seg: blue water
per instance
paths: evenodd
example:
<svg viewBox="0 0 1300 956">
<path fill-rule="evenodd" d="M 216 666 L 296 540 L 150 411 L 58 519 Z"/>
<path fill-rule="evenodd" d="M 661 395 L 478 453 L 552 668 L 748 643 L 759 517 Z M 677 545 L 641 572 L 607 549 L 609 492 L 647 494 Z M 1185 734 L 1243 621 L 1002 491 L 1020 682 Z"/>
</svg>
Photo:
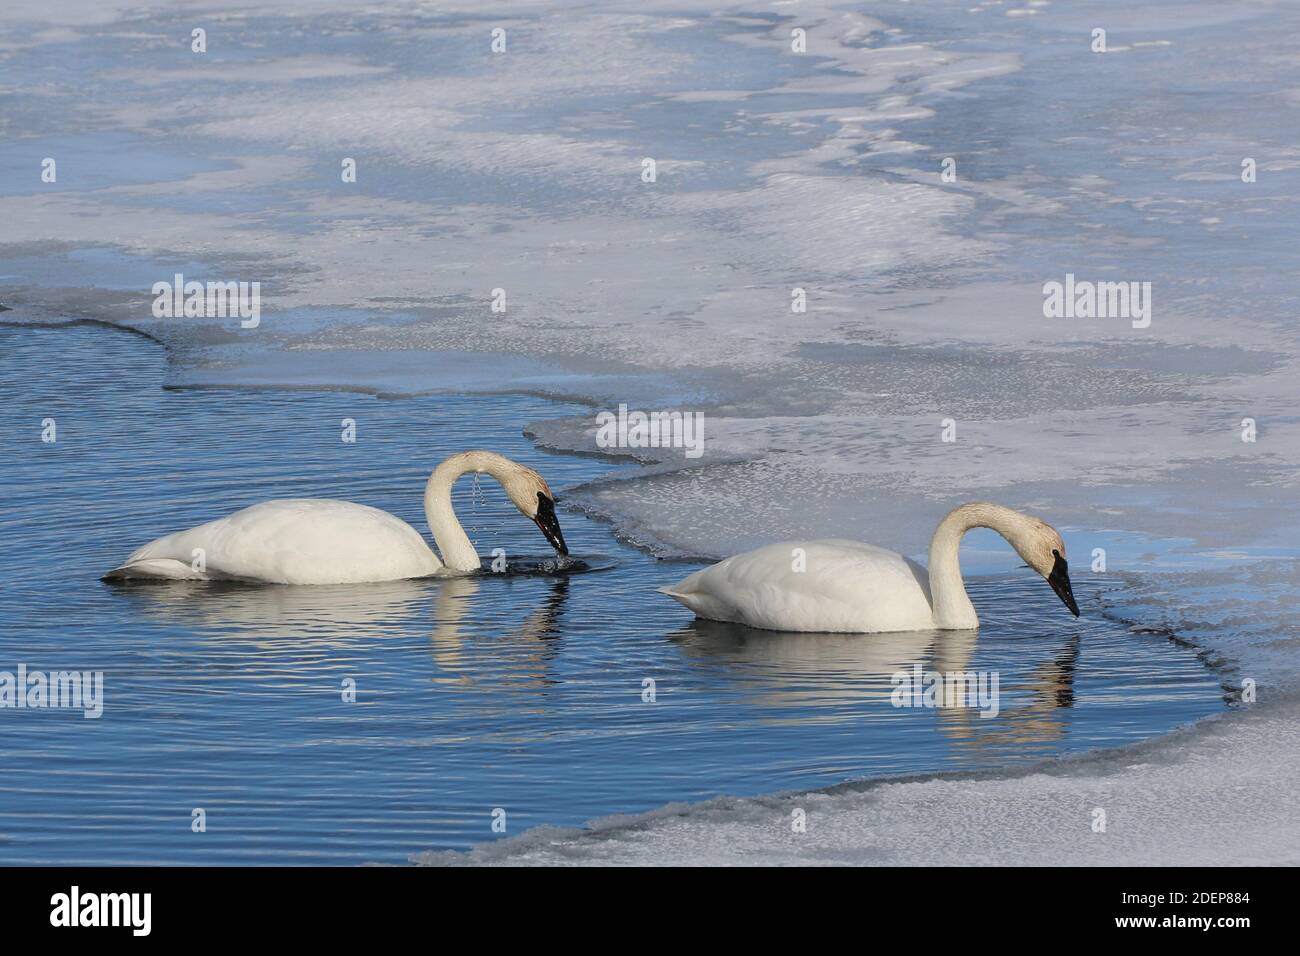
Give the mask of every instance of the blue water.
<svg viewBox="0 0 1300 956">
<path fill-rule="evenodd" d="M 1070 619 L 1047 587 L 1027 574 L 970 582 L 985 625 L 980 632 L 852 636 L 782 635 L 694 622 L 686 610 L 652 590 L 699 565 L 663 562 L 618 543 L 608 526 L 563 509 L 564 490 L 617 469 L 610 462 L 544 454 L 520 434 L 528 421 L 586 410 L 524 395 L 382 399 L 354 391 L 163 388 L 168 356 L 149 338 L 81 323 L 54 329 L 0 325 L 0 434 L 6 451 L 0 478 L 0 670 L 102 670 L 105 683 L 103 717 L 51 709 L 0 710 L 0 863 L 399 863 L 420 850 L 464 848 L 495 837 L 493 810 L 504 809 L 507 835 L 540 823 L 573 825 L 604 814 L 647 810 L 671 801 L 825 786 L 851 778 L 1004 765 L 1147 737 L 1224 708 L 1221 683 L 1187 646 L 1107 620 L 1086 577 L 1075 584 L 1085 617 Z M 572 552 L 600 570 L 565 576 L 511 574 L 346 587 L 114 586 L 98 577 L 142 542 L 273 496 L 341 497 L 388 509 L 424 530 L 420 496 L 427 473 L 443 456 L 469 447 L 489 447 L 540 469 L 561 496 L 561 521 Z M 927 669 L 998 671 L 1002 712 L 990 720 L 969 709 L 894 708 L 889 675 L 916 663 Z M 457 487 L 456 508 L 483 555 L 502 546 L 513 561 L 547 557 L 548 546 L 489 480 L 476 490 L 468 477 Z M 357 421 L 357 443 L 339 440 L 343 418 Z M 56 421 L 56 442 L 40 441 L 46 418 Z M 205 811 L 206 831 L 191 829 L 197 807 Z M 356 683 L 356 702 L 342 699 L 346 680 Z"/>
</svg>

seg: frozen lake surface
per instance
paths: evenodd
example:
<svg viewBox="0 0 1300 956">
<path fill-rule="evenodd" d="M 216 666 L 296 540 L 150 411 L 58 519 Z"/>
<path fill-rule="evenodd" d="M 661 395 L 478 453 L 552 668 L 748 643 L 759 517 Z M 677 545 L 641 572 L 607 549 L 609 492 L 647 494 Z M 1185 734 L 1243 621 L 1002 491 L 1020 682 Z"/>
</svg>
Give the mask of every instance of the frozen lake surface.
<svg viewBox="0 0 1300 956">
<path fill-rule="evenodd" d="M 0 526 L 0 565 L 8 570 L 0 604 L 1 669 L 104 671 L 103 716 L 47 710 L 4 711 L 0 859 L 10 863 L 320 863 L 401 862 L 420 849 L 464 849 L 494 838 L 492 810 L 505 809 L 508 835 L 537 824 L 574 826 L 607 814 L 650 810 L 668 802 L 832 785 L 848 778 L 1002 766 L 1141 739 L 1224 709 L 1225 689 L 1192 649 L 1100 617 L 1100 586 L 1081 579 L 1077 589 L 1089 617 L 1071 619 L 1045 585 L 1025 574 L 984 579 L 971 586 L 987 623 L 980 633 L 932 632 L 870 636 L 774 634 L 700 622 L 654 589 L 698 565 L 660 561 L 616 541 L 607 526 L 566 511 L 561 519 L 572 554 L 601 569 L 579 574 L 509 574 L 343 587 L 106 584 L 97 577 L 145 540 L 272 496 L 343 497 L 391 510 L 423 529 L 422 483 L 433 463 L 460 449 L 483 444 L 541 469 L 558 492 L 611 471 L 606 461 L 538 453 L 518 423 L 566 409 L 526 395 L 381 399 L 349 391 L 162 390 L 165 350 L 143 338 L 93 324 L 40 330 L 0 326 L 0 423 L 14 454 L 0 483 L 8 508 Z M 547 544 L 488 479 L 477 496 L 468 476 L 457 487 L 457 510 L 485 556 L 498 547 L 520 566 L 546 558 Z M 998 672 L 998 710 L 987 718 L 975 707 L 897 708 L 890 701 L 893 674 L 926 670 Z M 55 418 L 58 441 L 43 445 L 35 424 Z M 340 441 L 342 418 L 357 422 L 357 443 Z M 193 808 L 206 811 L 206 833 L 190 832 Z M 356 702 L 343 701 L 343 681 L 355 680 Z"/>
<path fill-rule="evenodd" d="M 32 349 L 72 350 L 67 375 L 91 369 L 121 408 L 92 416 L 115 443 L 66 481 L 96 482 L 79 503 L 97 521 L 131 513 L 132 540 L 210 516 L 208 503 L 321 492 L 321 482 L 415 520 L 419 473 L 453 445 L 498 438 L 566 485 L 566 526 L 614 566 L 555 591 L 547 579 L 487 580 L 457 603 L 470 637 L 543 630 L 553 605 L 566 628 L 627 626 L 625 664 L 644 671 L 643 652 L 718 695 L 694 729 L 710 747 L 733 746 L 723 715 L 763 713 L 799 743 L 729 771 L 707 753 L 642 779 L 627 813 L 672 800 L 824 786 L 851 778 L 1003 761 L 1127 741 L 1220 708 L 1249 682 L 1260 703 L 1129 756 L 1085 755 L 1060 790 L 1030 768 L 997 777 L 1005 827 L 988 818 L 988 784 L 947 778 L 816 797 L 847 825 L 784 849 L 789 860 L 922 862 L 909 835 L 943 821 L 989 860 L 1176 862 L 1230 855 L 1300 862 L 1300 817 L 1269 794 L 1294 791 L 1297 762 L 1283 757 L 1297 680 L 1300 505 L 1300 331 L 1294 263 L 1300 189 L 1300 9 L 1289 3 L 937 0 L 872 4 L 719 2 L 390 3 L 361 10 L 346 0 L 10 0 L 0 14 L 0 302 L 19 325 L 89 319 L 146 331 L 170 351 L 72 329 L 17 337 L 25 414 L 9 447 L 25 447 L 51 404 L 70 427 L 56 454 L 78 447 L 76 396 Z M 1026 509 L 1062 528 L 1075 570 L 1103 549 L 1107 571 L 1078 575 L 1089 600 L 1153 630 L 1133 633 L 1093 615 L 1074 625 L 992 536 L 971 534 L 962 556 L 991 612 L 971 658 L 1011 669 L 1022 693 L 1080 637 L 1074 680 L 1112 693 L 1073 697 L 1069 732 L 1051 744 L 976 730 L 959 742 L 938 713 L 910 714 L 900 725 L 930 742 L 881 756 L 852 737 L 902 718 L 871 711 L 877 662 L 691 631 L 676 605 L 630 616 L 614 596 L 677 576 L 696 560 L 791 537 L 853 536 L 920 556 L 937 519 L 955 503 L 982 497 Z M 199 604 L 95 587 L 72 603 L 66 582 L 32 581 L 31 605 L 81 608 L 21 632 L 28 657 L 60 633 L 175 668 L 207 654 L 229 666 L 282 653 L 256 676 L 234 670 L 191 698 L 238 729 L 253 713 L 215 710 L 230 688 L 277 688 L 283 666 L 304 707 L 332 652 L 257 645 L 266 596 L 216 592 Z M 772 860 L 771 818 L 762 799 L 734 806 L 724 846 L 709 808 L 661 817 L 643 847 L 565 840 L 564 860 Z M 705 413 L 704 458 L 654 453 L 646 468 L 549 452 L 598 453 L 592 411 L 622 404 Z M 404 635 L 381 660 L 372 641 L 346 645 L 392 693 L 365 706 L 420 708 L 403 683 L 437 665 L 428 645 L 449 613 L 436 589 L 398 596 L 378 615 Z M 151 285 L 173 277 L 261 282 L 262 323 L 153 317 Z M 1045 317 L 1043 285 L 1067 281 L 1151 283 L 1151 320 Z M 468 846 L 483 809 L 468 798 L 446 821 L 417 816 L 369 859 Z M 21 554 L 51 560 L 87 537 L 36 497 L 4 518 L 21 529 Z M 521 777 L 557 816 L 511 816 L 509 830 L 612 812 L 601 783 L 556 800 L 547 783 L 564 747 L 541 748 L 555 764 Z M 376 464 L 340 469 L 335 424 L 356 403 L 375 403 Z M 329 607 L 274 609 L 289 631 L 371 620 L 346 594 Z M 1129 816 L 1110 841 L 1070 842 L 1091 800 Z M 35 783 L 17 803 L 28 814 L 47 801 L 98 833 L 104 817 Z M 493 845 L 493 859 L 549 861 L 544 834 Z M 89 573 L 126 550 L 96 534 L 72 559 Z M 542 544 L 485 505 L 484 526 L 528 553 Z M 92 773 L 136 771 L 77 730 Z M 578 666 L 600 642 L 579 629 L 550 666 Z M 149 444 L 177 489 L 121 491 L 117 478 L 160 474 Z M 21 471 L 52 463 L 13 455 L 0 480 L 33 494 Z M 135 652 L 92 622 L 142 622 Z M 403 795 L 377 759 L 372 805 Z M 320 821 L 351 820 L 319 778 Z M 298 744 L 326 748 L 326 730 L 299 714 Z M 194 803 L 181 774 L 160 786 L 167 802 Z M 109 804 L 131 817 L 143 788 L 127 784 Z M 334 844 L 315 858 L 354 858 L 347 824 Z M 11 757 L 39 761 L 41 740 L 19 736 Z M 634 779 L 644 768 L 598 764 L 603 779 Z M 580 680 L 559 710 L 581 723 Z M 620 717 L 639 722 L 639 675 Z M 873 800 L 902 792 L 906 821 Z M 930 660 L 950 652 L 936 644 L 897 651 Z M 651 818 L 616 819 L 615 833 L 637 833 Z M 614 679 L 590 657 L 592 687 Z"/>
</svg>

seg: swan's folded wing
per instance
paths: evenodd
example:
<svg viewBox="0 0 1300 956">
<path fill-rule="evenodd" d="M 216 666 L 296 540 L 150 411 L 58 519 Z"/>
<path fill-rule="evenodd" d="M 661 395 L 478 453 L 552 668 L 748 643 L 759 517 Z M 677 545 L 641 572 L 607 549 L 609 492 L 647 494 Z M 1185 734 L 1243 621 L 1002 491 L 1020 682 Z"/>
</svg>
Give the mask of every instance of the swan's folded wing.
<svg viewBox="0 0 1300 956">
<path fill-rule="evenodd" d="M 440 564 L 416 529 L 389 513 L 363 505 L 327 499 L 279 499 L 258 504 L 197 527 L 162 537 L 137 550 L 110 575 L 184 577 L 180 574 L 149 573 L 178 563 L 186 568 L 203 568 L 200 577 L 242 579 L 295 584 L 366 582 L 418 576 L 438 571 Z"/>
<path fill-rule="evenodd" d="M 928 628 L 932 621 L 925 570 L 894 552 L 850 541 L 823 540 L 774 544 L 727 559 L 690 576 L 677 585 L 663 590 L 703 617 L 777 630 L 843 632 L 868 632 Z"/>
</svg>

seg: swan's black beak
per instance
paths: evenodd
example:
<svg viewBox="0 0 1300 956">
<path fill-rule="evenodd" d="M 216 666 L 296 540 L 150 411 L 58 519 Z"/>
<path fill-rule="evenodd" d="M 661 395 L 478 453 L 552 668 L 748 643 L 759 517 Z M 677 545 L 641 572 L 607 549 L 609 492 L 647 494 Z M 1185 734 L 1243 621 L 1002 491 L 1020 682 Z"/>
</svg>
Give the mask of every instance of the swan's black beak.
<svg viewBox="0 0 1300 956">
<path fill-rule="evenodd" d="M 1048 583 L 1074 616 L 1078 617 L 1080 613 L 1074 598 L 1068 572 L 1068 564 L 1058 551 L 1053 550 L 1055 562 L 1051 572 L 1047 578 Z"/>
<path fill-rule="evenodd" d="M 533 519 L 548 541 L 560 555 L 567 556 L 568 552 L 554 508 L 554 501 L 541 492 L 538 492 L 538 505 L 537 514 Z"/>
</svg>

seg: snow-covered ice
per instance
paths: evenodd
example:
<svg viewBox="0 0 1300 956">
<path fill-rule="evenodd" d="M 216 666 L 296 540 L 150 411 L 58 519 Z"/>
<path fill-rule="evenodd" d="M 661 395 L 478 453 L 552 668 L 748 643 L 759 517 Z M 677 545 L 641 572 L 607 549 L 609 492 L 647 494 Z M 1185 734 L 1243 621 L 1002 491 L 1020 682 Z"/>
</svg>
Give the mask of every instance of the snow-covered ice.
<svg viewBox="0 0 1300 956">
<path fill-rule="evenodd" d="M 916 781 L 670 811 L 579 837 L 524 836 L 472 857 L 521 861 L 946 862 L 946 846 L 991 862 L 1297 862 L 1295 715 L 1300 346 L 1294 259 L 1300 175 L 1300 10 L 1286 3 L 870 3 L 393 3 L 361 9 L 343 0 L 14 3 L 0 10 L 0 301 L 24 322 L 81 317 L 138 327 L 172 346 L 176 382 L 311 382 L 394 392 L 511 388 L 644 408 L 681 407 L 706 412 L 706 455 L 697 462 L 661 451 L 646 471 L 566 491 L 569 504 L 606 516 L 632 541 L 662 553 L 714 556 L 788 536 L 851 535 L 920 555 L 937 518 L 958 499 L 991 498 L 1036 511 L 1064 529 L 1076 567 L 1105 547 L 1115 613 L 1173 629 L 1240 680 L 1258 681 L 1260 704 L 1140 749 L 1007 776 Z M 174 273 L 262 281 L 264 322 L 252 338 L 221 322 L 152 318 L 149 285 Z M 1152 283 L 1152 320 L 1045 318 L 1042 285 L 1066 278 Z M 537 441 L 562 451 L 597 452 L 594 421 L 532 422 Z M 1011 568 L 1011 555 L 974 536 L 967 571 Z M 802 799 L 818 824 L 794 842 L 779 815 Z M 1108 835 L 1091 834 L 1081 807 L 1115 807 Z M 58 183 L 40 182 L 40 161 L 58 147 Z M 490 28 L 507 30 L 508 53 L 489 53 Z M 209 53 L 189 52 L 194 26 L 208 29 Z M 342 158 L 357 159 L 358 183 L 340 182 Z M 793 28 L 807 30 L 808 53 L 790 52 Z M 1107 53 L 1090 50 L 1094 28 L 1107 29 Z M 791 312 L 792 289 L 806 290 L 807 313 Z M 489 310 L 494 288 L 508 294 L 505 314 Z M 942 420 L 955 422 L 957 442 L 939 441 Z M 656 182 L 641 181 L 644 158 L 657 161 Z"/>
<path fill-rule="evenodd" d="M 846 786 L 828 791 L 774 796 L 758 800 L 719 799 L 698 805 L 672 805 L 639 817 L 602 819 L 583 832 L 543 828 L 463 854 L 425 853 L 415 859 L 426 864 L 545 865 L 1023 865 L 1046 866 L 1075 865 L 1294 865 L 1300 861 L 1300 830 L 1292 796 L 1300 782 L 1296 753 L 1300 743 L 1300 708 L 1294 701 L 1237 719 L 1213 719 L 1160 741 L 1012 774 L 956 775 Z M 1097 808 L 1106 811 L 1107 831 L 1095 833 L 1091 825 Z M 791 832 L 794 811 L 803 810 L 807 831 Z"/>
<path fill-rule="evenodd" d="M 1294 626 L 1300 582 L 1294 560 L 1226 575 L 1211 571 L 1147 576 L 1145 583 L 1125 590 L 1127 604 L 1110 609 L 1160 626 L 1164 618 L 1180 623 L 1208 654 L 1233 660 L 1234 679 L 1255 679 L 1261 687 L 1259 702 L 1142 744 L 1052 761 L 1019 771 L 939 775 L 903 780 L 852 783 L 821 792 L 781 794 L 759 799 L 718 799 L 699 805 L 673 805 L 643 816 L 603 818 L 582 831 L 543 827 L 463 854 L 429 852 L 414 859 L 430 865 L 1110 865 L 1295 865 L 1300 863 L 1300 813 L 1293 798 L 1300 780 L 1300 697 L 1293 688 L 1298 638 Z M 806 831 L 794 833 L 790 824 L 795 810 L 803 810 Z M 1096 810 L 1105 811 L 1105 832 L 1093 830 Z M 1186 610 L 1187 594 L 1196 595 L 1195 611 Z"/>
</svg>

